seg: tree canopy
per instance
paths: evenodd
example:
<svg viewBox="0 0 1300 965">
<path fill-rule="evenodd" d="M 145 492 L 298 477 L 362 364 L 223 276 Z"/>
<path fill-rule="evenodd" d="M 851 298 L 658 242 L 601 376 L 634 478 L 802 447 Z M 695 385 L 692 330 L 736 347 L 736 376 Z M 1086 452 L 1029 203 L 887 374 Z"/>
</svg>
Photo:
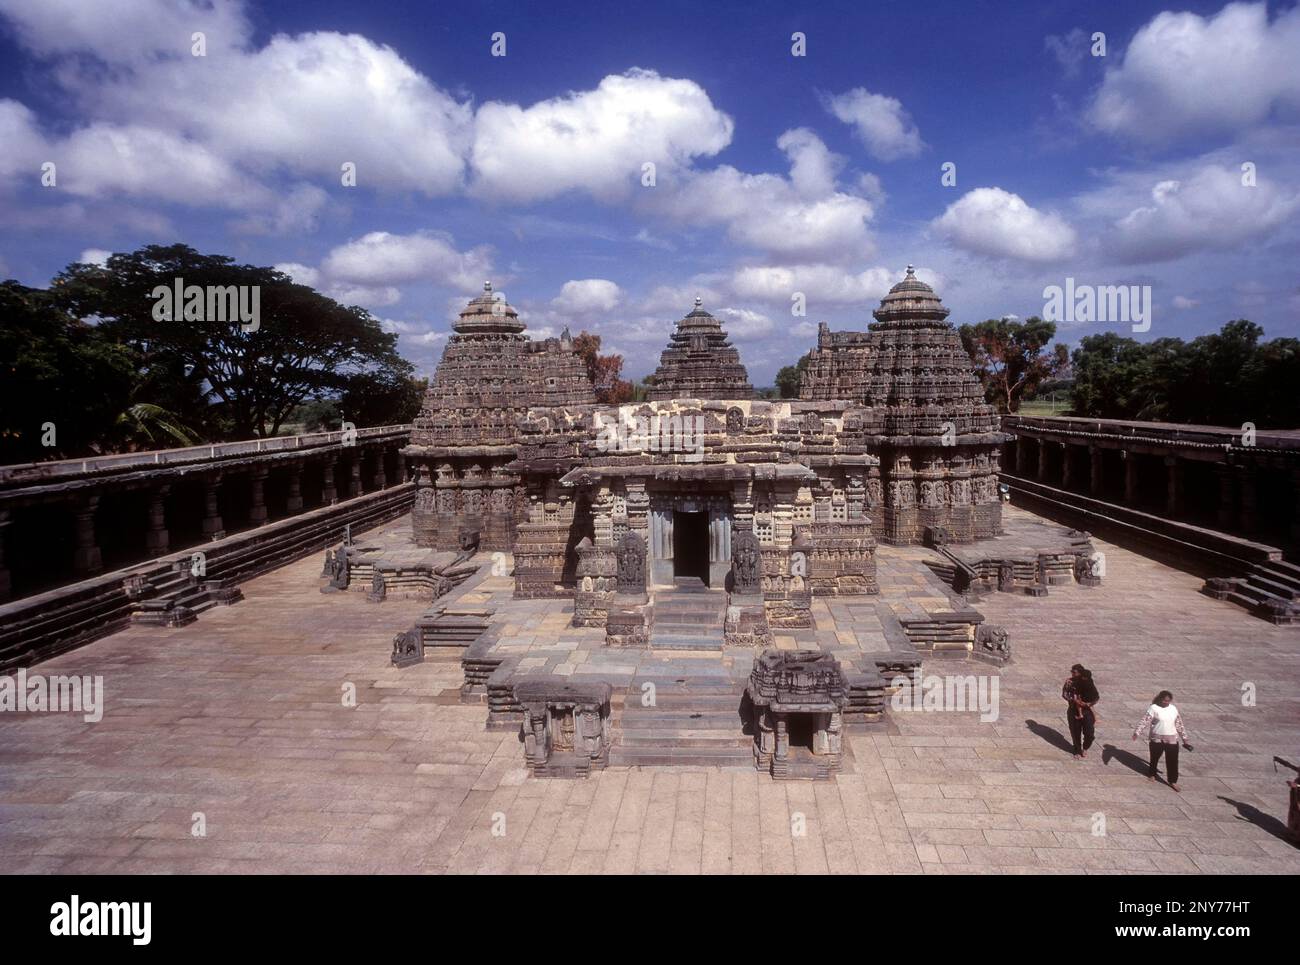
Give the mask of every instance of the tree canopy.
<svg viewBox="0 0 1300 965">
<path fill-rule="evenodd" d="M 1074 413 L 1094 417 L 1235 426 L 1249 421 L 1263 428 L 1300 428 L 1300 340 L 1284 337 L 1261 343 L 1262 328 L 1246 319 L 1228 321 L 1219 332 L 1191 339 L 1164 338 L 1145 343 L 1110 332 L 1084 337 L 1072 357 L 1075 378 L 1072 401 Z"/>
<path fill-rule="evenodd" d="M 624 360 L 621 354 L 600 355 L 601 335 L 582 331 L 573 340 L 574 351 L 582 358 L 594 389 L 596 401 L 603 404 L 621 404 L 633 401 L 634 389 L 632 382 L 621 378 Z"/>
<path fill-rule="evenodd" d="M 397 336 L 387 332 L 362 307 L 346 307 L 271 268 L 236 264 L 230 256 L 202 254 L 185 245 L 149 246 L 132 253 L 111 255 L 105 267 L 75 263 L 55 278 L 50 292 L 57 303 L 76 318 L 96 318 L 101 333 L 129 349 L 152 397 L 212 437 L 273 436 L 296 406 L 310 398 L 379 389 L 401 396 L 394 386 L 411 377 L 412 367 L 396 352 Z M 180 317 L 179 306 L 172 321 L 158 320 L 153 291 L 173 288 L 181 279 L 184 286 L 257 289 L 260 314 L 255 326 L 241 326 L 238 319 Z"/>
<path fill-rule="evenodd" d="M 1023 322 L 1009 318 L 987 319 L 975 325 L 963 324 L 958 330 L 963 343 L 985 388 L 986 400 L 1005 412 L 1016 412 L 1022 398 L 1032 395 L 1040 383 L 1062 371 L 1069 363 L 1068 348 L 1062 344 L 1049 347 L 1056 332 L 1055 323 L 1031 316 Z"/>
<path fill-rule="evenodd" d="M 362 308 L 344 306 L 271 268 L 237 264 L 227 256 L 202 254 L 183 244 L 112 255 L 104 266 L 75 263 L 56 276 L 48 290 L 31 289 L 12 281 L 0 285 L 0 459 L 13 462 L 273 435 L 307 403 L 331 407 L 358 425 L 408 422 L 418 411 L 424 383 L 413 378 L 413 367 L 397 353 L 397 338 Z M 237 313 L 213 313 L 211 297 L 193 312 L 177 304 L 160 313 L 158 291 L 178 287 L 203 292 L 245 296 L 245 305 L 258 307 L 255 324 L 243 324 Z"/>
</svg>

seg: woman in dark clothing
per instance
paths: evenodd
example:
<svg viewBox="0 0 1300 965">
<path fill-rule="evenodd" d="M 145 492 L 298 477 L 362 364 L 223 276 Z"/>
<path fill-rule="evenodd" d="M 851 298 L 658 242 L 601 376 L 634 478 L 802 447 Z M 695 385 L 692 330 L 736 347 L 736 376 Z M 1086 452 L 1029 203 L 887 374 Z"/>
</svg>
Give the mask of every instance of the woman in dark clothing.
<svg viewBox="0 0 1300 965">
<path fill-rule="evenodd" d="M 1073 753 L 1076 758 L 1086 758 L 1088 749 L 1094 741 L 1096 716 L 1093 707 L 1099 700 L 1099 694 L 1093 681 L 1091 672 L 1080 664 L 1074 664 L 1070 676 L 1065 682 L 1062 689 L 1062 698 L 1068 702 L 1067 719 L 1073 743 Z"/>
</svg>

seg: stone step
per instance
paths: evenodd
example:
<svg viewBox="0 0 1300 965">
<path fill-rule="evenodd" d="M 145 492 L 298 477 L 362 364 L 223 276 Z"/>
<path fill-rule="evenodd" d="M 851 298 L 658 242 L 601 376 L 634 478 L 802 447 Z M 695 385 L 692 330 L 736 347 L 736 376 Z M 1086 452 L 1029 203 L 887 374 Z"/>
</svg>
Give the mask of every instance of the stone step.
<svg viewBox="0 0 1300 965">
<path fill-rule="evenodd" d="M 731 732 L 689 731 L 679 731 L 661 734 L 624 732 L 616 737 L 612 746 L 630 749 L 641 749 L 665 752 L 672 752 L 682 749 L 746 749 L 752 745 L 752 738 L 743 734 L 738 726 Z"/>
<path fill-rule="evenodd" d="M 711 709 L 707 712 L 657 712 L 660 708 L 640 708 L 634 713 L 629 709 L 625 709 L 621 722 L 625 731 L 638 730 L 708 730 L 713 731 L 739 728 L 742 722 L 739 713 L 739 701 L 737 706 L 726 710 L 719 708 Z"/>
<path fill-rule="evenodd" d="M 683 607 L 679 606 L 667 607 L 655 605 L 654 618 L 654 623 L 698 623 L 702 621 L 723 623 L 723 615 L 728 612 L 718 606 L 696 607 Z"/>
<path fill-rule="evenodd" d="M 656 630 L 651 633 L 649 643 L 649 649 L 668 650 L 694 650 L 705 651 L 712 650 L 721 652 L 723 648 L 723 636 L 721 632 L 714 635 L 677 633 L 665 634 Z"/>
<path fill-rule="evenodd" d="M 615 745 L 611 747 L 610 764 L 621 766 L 704 766 L 743 767 L 749 769 L 754 767 L 753 753 L 749 746 L 660 749 L 645 747 L 627 747 Z"/>
<path fill-rule="evenodd" d="M 1275 596 L 1290 600 L 1300 600 L 1300 587 L 1284 584 L 1252 572 L 1246 579 L 1246 583 L 1250 585 Z"/>
</svg>

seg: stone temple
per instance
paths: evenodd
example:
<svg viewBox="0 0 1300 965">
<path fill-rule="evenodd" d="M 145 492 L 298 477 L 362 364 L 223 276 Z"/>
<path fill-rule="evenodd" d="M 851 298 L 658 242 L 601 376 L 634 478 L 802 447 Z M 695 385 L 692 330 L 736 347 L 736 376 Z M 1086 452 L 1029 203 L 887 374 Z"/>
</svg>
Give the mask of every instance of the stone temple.
<svg viewBox="0 0 1300 965">
<path fill-rule="evenodd" d="M 1300 430 L 1264 429 L 1247 445 L 1240 429 L 1016 414 L 993 418 L 937 294 L 908 271 L 863 324 L 819 333 L 796 400 L 760 400 L 723 323 L 700 304 L 663 331 L 664 350 L 644 403 L 599 405 L 570 338 L 531 339 L 518 313 L 489 284 L 460 314 L 415 423 L 0 467 L 0 711 L 0 763 L 0 828 L 5 870 L 76 872 L 560 871 L 1177 872 L 1297 874 L 1300 854 L 1286 836 L 1286 761 L 1295 764 L 1300 602 Z M 1145 762 L 1127 748 L 1132 725 L 1159 689 L 1172 689 L 1201 753 L 1186 757 L 1183 795 L 1143 778 Z M 103 719 L 4 705 L 12 673 L 106 682 Z M 1075 661 L 1093 667 L 1106 702 L 1095 754 L 1072 760 L 1059 683 Z M 194 812 L 212 817 L 208 838 L 192 837 Z M 1113 831 L 1100 844 L 1091 827 L 1100 810 Z M 1242 706 L 1242 682 L 1259 682 L 1257 704 Z"/>
<path fill-rule="evenodd" d="M 878 604 L 877 544 L 928 544 L 943 557 L 949 578 L 964 591 L 992 585 L 1032 588 L 1075 576 L 1076 561 L 1089 553 L 1085 534 L 1053 536 L 1019 563 L 959 556 L 955 548 L 1002 535 L 999 455 L 1004 440 L 940 298 L 909 269 L 884 298 L 868 331 L 832 333 L 823 325 L 797 400 L 758 400 L 738 351 L 701 301 L 675 325 L 642 404 L 599 405 L 569 338 L 530 341 L 517 314 L 490 285 L 461 312 L 404 454 L 417 475 L 411 534 L 416 545 L 438 551 L 483 549 L 509 555 L 513 570 L 512 608 L 524 601 L 564 600 L 574 640 L 538 642 L 522 651 L 489 627 L 509 618 L 497 609 L 471 614 L 486 630 L 466 652 L 465 697 L 489 702 L 489 725 L 523 727 L 529 765 L 536 774 L 580 774 L 609 761 L 611 741 L 636 723 L 625 709 L 611 728 L 610 694 L 655 680 L 653 654 L 687 652 L 712 656 L 664 665 L 687 702 L 723 699 L 720 733 L 737 714 L 725 701 L 743 698 L 746 709 L 714 752 L 747 756 L 777 777 L 825 777 L 838 766 L 843 728 L 881 722 L 888 677 L 920 664 L 920 651 L 954 651 L 1002 663 L 1010 653 L 1006 634 L 960 600 L 939 594 L 933 613 L 915 605 Z M 771 648 L 776 633 L 818 634 L 817 600 L 861 601 L 877 652 L 859 645 L 788 652 Z M 674 759 L 673 728 L 666 725 L 648 747 L 615 750 L 623 763 Z M 556 654 L 573 647 L 594 652 L 578 676 Z M 423 632 L 419 626 L 399 637 L 400 661 L 409 662 Z"/>
</svg>

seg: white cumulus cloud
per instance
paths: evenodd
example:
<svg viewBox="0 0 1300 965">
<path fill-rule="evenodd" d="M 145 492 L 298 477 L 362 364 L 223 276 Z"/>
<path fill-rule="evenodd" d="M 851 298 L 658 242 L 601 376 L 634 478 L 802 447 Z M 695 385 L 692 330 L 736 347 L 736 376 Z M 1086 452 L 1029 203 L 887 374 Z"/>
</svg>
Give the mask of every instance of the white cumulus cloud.
<svg viewBox="0 0 1300 965">
<path fill-rule="evenodd" d="M 859 87 L 834 96 L 822 95 L 825 108 L 841 121 L 852 126 L 857 137 L 872 155 L 883 162 L 919 155 L 924 147 L 920 134 L 899 100 L 885 95 L 873 93 Z"/>
<path fill-rule="evenodd" d="M 1150 142 L 1165 142 L 1190 133 L 1234 134 L 1266 121 L 1276 110 L 1296 116 L 1300 103 L 1300 6 L 1281 12 L 1270 22 L 1266 4 L 1232 3 L 1210 18 L 1187 12 L 1161 12 L 1137 32 L 1117 67 L 1109 68 L 1087 114 L 1090 121 L 1101 130 Z"/>
<path fill-rule="evenodd" d="M 606 76 L 594 90 L 572 93 L 527 106 L 488 101 L 476 113 L 471 160 L 474 172 L 473 193 L 495 199 L 531 201 L 580 190 L 606 200 L 621 197 L 640 183 L 644 163 L 656 165 L 656 180 L 688 167 L 694 157 L 715 155 L 730 143 L 733 130 L 732 118 L 715 108 L 703 88 L 691 80 L 662 77 L 654 71 L 634 69 L 623 74 Z"/>
<path fill-rule="evenodd" d="M 622 293 L 619 287 L 615 282 L 604 279 L 584 279 L 565 281 L 558 296 L 552 300 L 552 305 L 557 311 L 580 315 L 596 312 L 607 312 L 615 308 L 621 301 Z"/>
<path fill-rule="evenodd" d="M 1300 208 L 1300 196 L 1286 192 L 1264 178 L 1250 186 L 1244 185 L 1241 173 L 1216 165 L 1208 165 L 1193 172 L 1187 179 L 1163 179 L 1152 188 L 1149 203 L 1136 207 L 1116 222 L 1120 252 L 1130 259 L 1155 262 L 1174 259 L 1195 251 L 1232 248 L 1252 239 L 1266 236 L 1294 217 Z"/>
<path fill-rule="evenodd" d="M 1077 240 L 1076 232 L 1063 218 L 1053 212 L 1038 211 L 1015 194 L 996 187 L 973 189 L 951 205 L 931 225 L 954 246 L 979 254 L 1031 262 L 1047 262 L 1070 256 L 1074 252 Z"/>
</svg>

